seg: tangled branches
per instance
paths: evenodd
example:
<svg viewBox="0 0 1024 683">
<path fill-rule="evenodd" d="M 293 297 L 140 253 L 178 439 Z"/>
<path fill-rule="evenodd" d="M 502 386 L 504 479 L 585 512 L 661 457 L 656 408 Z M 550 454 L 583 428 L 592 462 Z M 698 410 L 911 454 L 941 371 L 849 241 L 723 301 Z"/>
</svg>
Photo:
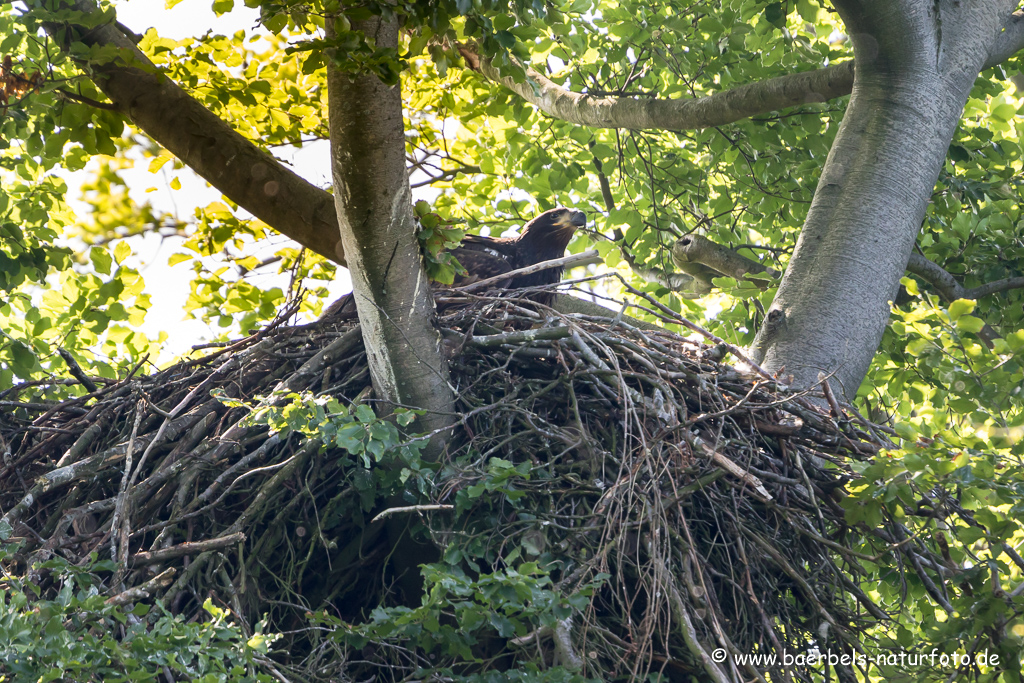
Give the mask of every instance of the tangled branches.
<svg viewBox="0 0 1024 683">
<path fill-rule="evenodd" d="M 937 560 L 888 530 L 851 529 L 844 520 L 843 486 L 855 476 L 849 464 L 874 456 L 887 442 L 876 427 L 836 404 L 830 411 L 766 378 L 721 363 L 722 348 L 613 319 L 561 314 L 523 300 L 460 294 L 442 301 L 441 326 L 460 403 L 457 427 L 441 462 L 422 461 L 415 440 L 400 436 L 394 421 L 376 416 L 360 333 L 355 321 L 338 320 L 265 332 L 154 374 L 104 382 L 76 398 L 48 401 L 60 384 L 30 383 L 5 392 L 0 428 L 7 447 L 0 471 L 0 510 L 20 548 L 6 560 L 8 572 L 31 572 L 43 591 L 55 589 L 38 563 L 56 556 L 85 567 L 93 554 L 112 559 L 115 569 L 103 576 L 112 603 L 162 600 L 173 612 L 191 615 L 211 594 L 249 624 L 266 613 L 273 628 L 290 634 L 276 659 L 279 675 L 318 680 L 397 680 L 427 668 L 456 676 L 526 665 L 602 679 L 640 679 L 655 671 L 672 680 L 750 681 L 782 666 L 724 663 L 718 653 L 803 652 L 814 644 L 857 652 L 864 629 L 888 617 L 857 585 L 861 562 L 872 559 L 872 548 L 900 547 L 919 567 Z M 418 616 L 442 633 L 472 634 L 459 648 L 426 657 L 425 627 L 398 629 Z M 527 565 L 511 593 L 484 589 Z M 421 584 L 401 572 L 422 563 L 430 592 L 420 600 Z M 381 605 L 404 610 L 383 628 Z M 837 666 L 839 679 L 852 680 L 852 668 Z M 477 621 L 472 604 L 492 617 Z M 530 598 L 509 597 L 529 585 Z"/>
</svg>

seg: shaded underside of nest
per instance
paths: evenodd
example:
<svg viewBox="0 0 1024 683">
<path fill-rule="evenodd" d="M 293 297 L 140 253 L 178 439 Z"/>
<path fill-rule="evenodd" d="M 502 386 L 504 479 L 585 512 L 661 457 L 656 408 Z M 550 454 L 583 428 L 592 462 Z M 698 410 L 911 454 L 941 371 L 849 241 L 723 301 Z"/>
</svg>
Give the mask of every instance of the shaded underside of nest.
<svg viewBox="0 0 1024 683">
<path fill-rule="evenodd" d="M 854 416 L 829 414 L 799 394 L 721 362 L 721 348 L 614 320 L 556 313 L 514 298 L 471 297 L 439 316 L 461 415 L 441 460 L 409 476 L 408 462 L 379 463 L 302 430 L 272 432 L 253 415 L 300 397 L 335 397 L 343 406 L 374 405 L 359 325 L 354 321 L 326 321 L 303 327 L 277 327 L 154 374 L 105 384 L 75 399 L 47 402 L 55 384 L 31 383 L 4 393 L 0 429 L 7 448 L 0 470 L 0 508 L 21 547 L 5 568 L 17 576 L 55 555 L 85 566 L 92 552 L 117 561 L 118 570 L 103 576 L 113 600 L 126 603 L 159 599 L 175 613 L 194 616 L 210 594 L 250 623 L 267 614 L 271 629 L 289 634 L 275 657 L 280 670 L 308 680 L 401 680 L 418 669 L 448 664 L 457 674 L 532 663 L 542 669 L 557 664 L 598 680 L 638 679 L 657 671 L 670 680 L 751 680 L 759 667 L 712 663 L 710 654 L 721 647 L 732 653 L 804 651 L 813 643 L 852 653 L 863 631 L 886 616 L 857 587 L 858 563 L 878 540 L 847 527 L 840 501 L 854 461 L 869 458 L 884 444 L 876 429 Z M 355 649 L 309 625 L 307 611 L 320 610 L 357 625 L 378 605 L 420 603 L 399 574 L 404 564 L 437 561 L 442 555 L 474 577 L 503 567 L 512 550 L 545 566 L 558 592 L 569 597 L 585 585 L 596 586 L 587 604 L 559 622 L 508 638 L 491 635 L 477 663 L 438 662 L 399 639 Z M 506 486 L 472 487 L 493 481 L 495 462 L 516 468 Z M 852 671 L 838 667 L 839 680 L 852 680 Z M 31 576 L 49 591 L 45 572 Z"/>
</svg>

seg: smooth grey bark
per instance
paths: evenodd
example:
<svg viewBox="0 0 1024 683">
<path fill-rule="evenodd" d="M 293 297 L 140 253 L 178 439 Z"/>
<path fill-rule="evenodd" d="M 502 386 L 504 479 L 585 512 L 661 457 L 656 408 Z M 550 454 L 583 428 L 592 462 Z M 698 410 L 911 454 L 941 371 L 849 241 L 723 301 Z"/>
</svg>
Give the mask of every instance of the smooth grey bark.
<svg viewBox="0 0 1024 683">
<path fill-rule="evenodd" d="M 550 116 L 583 126 L 602 128 L 689 130 L 724 125 L 759 114 L 808 103 L 822 102 L 849 94 L 854 80 L 854 63 L 847 62 L 812 71 L 790 74 L 757 82 L 705 97 L 690 99 L 671 99 L 620 97 L 597 97 L 571 91 L 556 84 L 534 69 L 524 65 L 525 80 L 517 83 L 511 76 L 502 76 L 492 64 L 464 45 L 460 51 L 468 66 L 492 81 L 506 87 Z"/>
<path fill-rule="evenodd" d="M 603 96 L 599 97 L 571 91 L 555 83 L 531 67 L 524 65 L 525 79 L 518 83 L 510 76 L 502 76 L 489 60 L 483 58 L 470 46 L 461 46 L 459 51 L 469 67 L 491 81 L 506 87 L 550 116 L 580 125 L 598 128 L 689 130 L 725 125 L 756 115 L 809 103 L 826 101 L 850 94 L 854 83 L 855 60 L 810 71 L 788 74 L 740 86 L 704 97 L 689 99 L 670 99 Z M 1024 12 L 1005 16 L 1002 30 L 993 36 L 987 52 L 985 67 L 996 66 L 1024 47 Z"/>
<path fill-rule="evenodd" d="M 951 302 L 960 299 L 967 299 L 976 300 L 989 295 L 1013 289 L 1024 288 L 1024 276 L 1010 277 L 988 282 L 973 288 L 966 288 L 958 282 L 953 275 L 938 265 L 918 254 L 911 254 L 907 266 L 907 271 L 917 275 L 934 287 L 944 301 Z"/>
<path fill-rule="evenodd" d="M 417 422 L 422 430 L 435 430 L 452 423 L 453 399 L 441 350 L 441 337 L 433 325 L 434 305 L 421 257 L 409 181 L 406 173 L 404 125 L 400 86 L 386 86 L 376 75 L 344 73 L 330 63 L 327 72 L 329 118 L 335 199 L 342 244 L 351 274 L 355 302 L 362 329 L 373 386 L 378 398 L 392 403 L 431 411 Z M 398 48 L 398 21 L 375 18 L 353 24 L 354 30 L 361 30 L 379 47 Z"/>
<path fill-rule="evenodd" d="M 880 341 L 890 314 L 889 301 L 894 299 L 936 181 L 971 88 L 1017 2 L 1002 0 L 939 0 L 931 4 L 910 0 L 836 0 L 835 4 L 854 42 L 856 76 L 849 106 L 822 173 L 809 214 L 766 324 L 758 333 L 751 354 L 766 370 L 790 377 L 798 388 L 816 385 L 820 371 L 832 376 L 832 387 L 849 399 L 854 397 Z"/>
</svg>

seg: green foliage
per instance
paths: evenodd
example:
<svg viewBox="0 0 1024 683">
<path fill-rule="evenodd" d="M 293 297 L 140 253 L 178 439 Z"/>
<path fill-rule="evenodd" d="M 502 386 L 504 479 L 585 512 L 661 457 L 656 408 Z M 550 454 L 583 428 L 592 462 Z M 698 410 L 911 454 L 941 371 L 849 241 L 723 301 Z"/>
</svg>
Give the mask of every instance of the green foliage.
<svg viewBox="0 0 1024 683">
<path fill-rule="evenodd" d="M 291 431 L 319 439 L 325 448 L 336 447 L 360 457 L 364 467 L 370 468 L 380 463 L 388 455 L 408 463 L 419 463 L 419 453 L 425 445 L 425 440 L 408 441 L 397 427 L 409 425 L 421 411 L 398 409 L 394 412 L 394 420 L 378 418 L 367 404 L 356 404 L 347 409 L 335 398 L 328 396 L 315 397 L 310 395 L 293 393 L 279 398 L 286 401 L 257 407 L 251 418 L 251 424 L 266 424 L 274 432 L 286 437 Z M 238 402 L 224 400 L 231 406 Z"/>
<path fill-rule="evenodd" d="M 330 627 L 334 640 L 358 651 L 371 643 L 384 643 L 425 652 L 435 664 L 432 670 L 450 674 L 458 681 L 562 681 L 578 683 L 588 680 L 571 670 L 558 666 L 540 670 L 532 663 L 482 674 L 458 675 L 467 668 L 488 667 L 489 651 L 509 639 L 524 637 L 540 629 L 552 629 L 588 609 L 595 591 L 609 578 L 607 574 L 598 573 L 567 596 L 552 580 L 552 572 L 563 568 L 557 557 L 532 544 L 529 534 L 521 538 L 521 544 L 506 538 L 509 551 L 499 558 L 497 548 L 483 537 L 497 529 L 498 521 L 494 514 L 502 507 L 521 499 L 524 493 L 516 489 L 516 481 L 529 479 L 530 463 L 516 465 L 497 458 L 491 459 L 478 482 L 458 492 L 454 512 L 464 533 L 448 547 L 441 562 L 423 565 L 424 594 L 418 607 L 378 607 L 364 623 L 350 624 L 323 612 L 314 615 L 314 624 Z M 524 508 L 520 517 L 525 523 L 532 517 Z M 473 468 L 468 461 L 458 468 Z M 484 567 L 499 567 L 490 572 Z M 524 561 L 524 555 L 536 558 Z"/>
<path fill-rule="evenodd" d="M 693 230 L 784 271 L 846 104 L 840 99 L 711 129 L 686 132 L 591 129 L 552 119 L 461 67 L 456 42 L 471 42 L 503 72 L 521 78 L 525 64 L 575 92 L 671 99 L 705 96 L 770 77 L 823 67 L 852 57 L 835 14 L 821 1 L 719 0 L 706 3 L 574 0 L 456 0 L 349 3 L 326 39 L 324 16 L 342 8 L 332 1 L 245 0 L 262 11 L 263 38 L 246 31 L 177 41 L 149 29 L 138 46 L 163 72 L 248 139 L 268 150 L 326 139 L 326 63 L 402 82 L 409 155 L 442 171 L 430 185 L 441 194 L 416 206 L 427 271 L 434 280 L 451 283 L 458 266 L 444 251 L 462 239 L 458 225 L 494 236 L 559 203 L 584 209 L 590 218 L 569 250 L 597 247 L 609 269 L 734 344 L 750 343 L 776 291 L 728 281 L 698 302 L 643 279 L 630 264 L 670 271 L 669 245 Z M 53 347 L 64 346 L 89 373 L 118 380 L 160 344 L 139 330 L 152 304 L 132 254 L 141 235 L 158 231 L 183 238 L 169 259 L 191 283 L 186 314 L 217 325 L 225 338 L 271 319 L 288 298 L 310 289 L 303 311 L 316 314 L 335 266 L 295 246 L 274 242 L 270 229 L 226 201 L 212 202 L 181 221 L 129 196 L 123 173 L 133 166 L 167 174 L 176 193 L 186 169 L 112 111 L 88 104 L 105 98 L 95 85 L 41 30 L 43 21 L 105 23 L 111 11 L 90 17 L 30 2 L 27 12 L 6 4 L 0 11 L 0 47 L 24 73 L 45 73 L 42 89 L 11 102 L 0 124 L 0 387 L 68 372 Z M 898 618 L 880 634 L 900 643 L 968 644 L 985 628 L 1004 631 L 1005 661 L 1020 659 L 1020 597 L 1005 598 L 1021 580 L 1021 569 L 1004 549 L 1019 547 L 1024 449 L 1024 290 L 1018 288 L 974 300 L 943 303 L 927 283 L 910 275 L 874 363 L 859 393 L 860 406 L 878 421 L 891 419 L 904 448 L 869 465 L 846 504 L 851 523 L 873 525 L 897 519 L 924 540 L 945 536 L 952 562 L 970 564 L 951 599 L 956 614 L 943 614 L 920 584 L 891 566 L 864 562 L 861 582 L 866 592 L 885 596 Z M 1018 58 L 978 78 L 933 196 L 918 243 L 921 253 L 953 274 L 966 289 L 1024 273 L 1020 102 L 1004 78 L 1021 66 Z M 548 623 L 568 604 L 551 590 L 544 558 L 481 574 L 464 562 L 499 560 L 480 535 L 427 570 L 431 590 L 420 608 L 377 615 L 369 625 L 346 627 L 363 639 L 393 633 L 443 651 L 440 632 L 460 613 L 477 626 L 452 638 L 461 653 L 480 632 L 516 633 Z M 393 422 L 378 419 L 365 405 L 353 409 L 307 396 L 294 396 L 253 416 L 285 435 L 292 430 L 340 447 L 358 463 L 359 511 L 429 473 Z M 500 506 L 516 508 L 527 469 L 492 460 L 487 477 L 455 494 L 456 509 L 484 528 Z M 400 14 L 404 27 L 399 51 L 379 50 L 355 26 L 374 12 Z M 53 603 L 47 615 L 98 610 L 96 619 L 122 623 L 128 617 L 85 596 L 75 609 Z M 10 587 L 2 604 L 35 634 L 52 622 L 16 603 Z M 85 173 L 84 209 L 67 203 L 67 182 L 54 169 Z M 941 495 L 955 499 L 974 523 L 957 514 L 921 514 L 921 504 Z M 291 276 L 291 287 L 265 286 L 258 278 L 265 261 Z M 121 641 L 100 629 L 111 663 Z M 190 639 L 200 636 L 170 619 L 165 627 Z M 557 668 L 530 680 L 560 680 Z M 231 10 L 232 0 L 216 0 L 215 12 Z M 612 279 L 607 293 L 624 295 Z M 37 400 L 64 398 L 50 390 Z M 72 39 L 71 54 L 86 54 Z"/>
<path fill-rule="evenodd" d="M 422 200 L 417 202 L 414 207 L 420 228 L 417 234 L 424 255 L 425 269 L 429 278 L 443 284 L 452 284 L 456 274 L 466 274 L 465 270 L 453 255 L 447 251 L 457 247 L 466 233 L 444 221 L 438 214 L 432 212 L 428 203 Z"/>
<path fill-rule="evenodd" d="M 1024 658 L 1024 598 L 993 590 L 993 576 L 1018 583 L 1023 569 L 1015 550 L 1024 536 L 1020 503 L 1024 490 L 1020 466 L 1024 459 L 1024 417 L 1020 396 L 1024 378 L 1024 329 L 1010 332 L 987 348 L 980 334 L 984 321 L 974 315 L 981 308 L 976 302 L 960 300 L 940 306 L 911 279 L 905 278 L 906 290 L 916 298 L 906 308 L 896 308 L 879 356 L 861 390 L 867 407 L 893 414 L 904 449 L 881 456 L 863 471 L 863 479 L 851 487 L 852 495 L 844 501 L 850 523 L 878 526 L 886 522 L 896 522 L 958 566 L 969 567 L 952 580 L 957 589 L 949 594 L 951 614 L 938 606 L 915 575 L 897 579 L 898 569 L 883 563 L 869 565 L 867 589 L 878 596 L 897 617 L 892 627 L 878 631 L 886 647 L 945 652 L 971 652 L 985 632 L 1002 634 L 995 648 L 990 642 L 980 649 L 1010 666 L 1010 672 L 984 674 L 979 680 L 1020 681 L 1013 664 Z M 878 667 L 878 675 L 893 676 L 897 667 Z M 933 680 L 924 672 L 917 672 L 914 680 Z"/>
<path fill-rule="evenodd" d="M 364 647 L 368 641 L 394 640 L 454 662 L 481 662 L 478 645 L 492 637 L 508 638 L 521 637 L 542 626 L 551 627 L 587 606 L 596 584 L 590 584 L 566 598 L 554 590 L 548 573 L 535 562 L 523 562 L 516 567 L 490 573 L 475 573 L 471 576 L 457 565 L 433 564 L 423 566 L 425 593 L 422 605 L 416 608 L 399 607 L 375 609 L 365 624 L 353 627 L 321 615 L 321 623 L 330 623 L 337 628 L 336 638 L 357 649 Z"/>
<path fill-rule="evenodd" d="M 112 570 L 110 561 L 95 562 L 87 569 L 80 569 L 61 560 L 51 560 L 35 568 L 61 585 L 54 599 L 37 599 L 41 588 L 23 579 L 7 577 L 0 584 L 0 680 L 16 683 L 34 683 L 57 680 L 90 681 L 133 681 L 156 680 L 167 672 L 174 676 L 203 683 L 266 682 L 274 680 L 256 661 L 267 653 L 277 636 L 263 633 L 261 623 L 250 636 L 230 620 L 228 612 L 207 600 L 205 607 L 211 618 L 202 622 L 187 621 L 168 612 L 162 605 L 151 606 L 141 602 L 127 608 L 108 604 L 98 573 Z M 0 549 L 0 560 L 7 559 L 8 553 Z"/>
<path fill-rule="evenodd" d="M 421 412 L 397 408 L 389 418 L 379 418 L 367 404 L 356 404 L 345 407 L 334 397 L 292 393 L 250 406 L 215 391 L 213 397 L 230 407 L 246 407 L 252 410 L 246 423 L 268 425 L 272 434 L 283 438 L 295 433 L 319 441 L 322 450 L 339 449 L 353 457 L 342 464 L 352 488 L 358 495 L 355 510 L 349 510 L 350 514 L 370 512 L 380 500 L 403 493 L 414 498 L 429 490 L 432 466 L 421 458 L 421 452 L 428 442 L 422 438 L 409 438 L 399 429 L 409 426 Z M 325 530 L 332 526 L 332 515 L 343 515 L 345 508 L 337 508 L 325 521 Z"/>
</svg>

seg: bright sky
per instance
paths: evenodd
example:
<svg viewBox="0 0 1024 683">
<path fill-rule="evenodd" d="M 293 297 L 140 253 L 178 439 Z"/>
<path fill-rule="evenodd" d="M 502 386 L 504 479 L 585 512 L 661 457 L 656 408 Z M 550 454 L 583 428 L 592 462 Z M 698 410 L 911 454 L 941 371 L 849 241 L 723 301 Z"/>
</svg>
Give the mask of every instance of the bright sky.
<svg viewBox="0 0 1024 683">
<path fill-rule="evenodd" d="M 142 329 L 153 338 L 161 331 L 167 331 L 170 336 L 165 346 L 165 361 L 220 332 L 199 321 L 184 319 L 184 305 L 189 293 L 188 282 L 192 273 L 188 261 L 171 268 L 167 263 L 168 258 L 177 251 L 182 239 L 175 237 L 162 240 L 157 234 L 129 240 L 134 252 L 128 263 L 140 269 L 153 303 Z M 170 9 L 166 9 L 164 0 L 128 0 L 116 3 L 118 20 L 133 31 L 142 34 L 155 26 L 161 35 L 173 39 L 203 36 L 208 30 L 229 35 L 239 30 L 258 31 L 258 10 L 247 8 L 239 0 L 231 12 L 219 17 L 210 10 L 211 0 L 184 0 Z M 195 208 L 220 199 L 220 193 L 188 169 L 175 170 L 167 163 L 155 174 L 149 172 L 147 159 L 136 168 L 122 172 L 134 200 L 152 204 L 156 209 L 171 213 L 183 221 L 193 217 Z M 330 183 L 329 145 L 322 141 L 297 150 L 279 148 L 274 153 L 317 187 L 327 187 Z M 259 287 L 288 286 L 287 275 L 276 275 L 271 265 L 268 273 L 253 280 Z M 339 276 L 331 286 L 332 298 L 352 289 L 347 271 L 339 268 Z M 68 196 L 74 204 L 79 194 L 77 186 L 88 177 L 86 172 L 65 174 L 70 191 Z M 171 191 L 170 182 L 177 176 L 182 190 Z M 275 241 L 276 246 L 287 240 L 282 237 Z"/>
</svg>

